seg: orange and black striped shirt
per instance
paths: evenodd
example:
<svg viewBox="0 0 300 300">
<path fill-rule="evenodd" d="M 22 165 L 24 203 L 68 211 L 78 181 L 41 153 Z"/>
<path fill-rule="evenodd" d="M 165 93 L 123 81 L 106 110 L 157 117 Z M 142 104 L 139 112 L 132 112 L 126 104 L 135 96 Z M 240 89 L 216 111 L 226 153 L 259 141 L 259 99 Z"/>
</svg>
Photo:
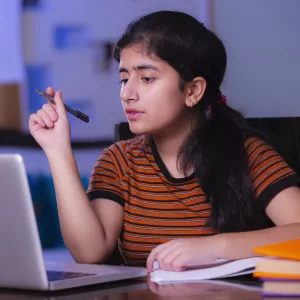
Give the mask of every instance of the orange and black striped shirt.
<svg viewBox="0 0 300 300">
<path fill-rule="evenodd" d="M 103 198 L 112 200 L 124 206 L 124 224 L 122 233 L 119 239 L 119 249 L 126 263 L 130 265 L 144 265 L 150 251 L 159 244 L 163 243 L 175 238 L 196 237 L 215 234 L 216 230 L 206 225 L 211 209 L 211 205 L 197 180 L 193 174 L 185 178 L 173 178 L 162 161 L 153 141 L 146 144 L 142 136 L 129 140 L 119 142 L 105 149 L 98 160 L 92 174 L 87 192 L 90 199 Z M 258 138 L 249 138 L 245 143 L 249 158 L 250 175 L 252 180 L 254 193 L 258 202 L 259 200 L 264 209 L 277 193 L 286 188 L 297 184 L 299 180 L 297 175 L 274 149 Z"/>
</svg>

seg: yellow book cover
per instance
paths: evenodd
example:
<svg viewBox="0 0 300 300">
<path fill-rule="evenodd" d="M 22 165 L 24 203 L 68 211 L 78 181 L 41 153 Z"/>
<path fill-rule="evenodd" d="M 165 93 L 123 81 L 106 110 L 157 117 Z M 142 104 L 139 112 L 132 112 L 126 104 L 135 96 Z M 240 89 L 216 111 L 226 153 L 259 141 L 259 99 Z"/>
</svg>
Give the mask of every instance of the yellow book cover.
<svg viewBox="0 0 300 300">
<path fill-rule="evenodd" d="M 268 245 L 254 248 L 253 252 L 260 255 L 271 256 L 273 256 L 288 259 L 296 260 L 300 260 L 300 239 L 294 239 L 296 240 L 291 240 L 279 243 L 273 244 Z"/>
</svg>

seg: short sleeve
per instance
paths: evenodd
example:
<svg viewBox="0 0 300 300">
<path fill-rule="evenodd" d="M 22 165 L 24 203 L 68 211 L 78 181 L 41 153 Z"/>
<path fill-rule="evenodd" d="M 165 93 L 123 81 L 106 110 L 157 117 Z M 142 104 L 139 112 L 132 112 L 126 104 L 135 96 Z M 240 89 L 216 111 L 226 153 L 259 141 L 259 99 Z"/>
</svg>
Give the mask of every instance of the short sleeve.
<svg viewBox="0 0 300 300">
<path fill-rule="evenodd" d="M 88 198 L 91 200 L 101 198 L 109 199 L 118 203 L 123 206 L 125 203 L 122 190 L 121 183 L 123 175 L 121 169 L 122 171 L 118 157 L 118 153 L 114 151 L 114 148 L 105 148 L 97 161 L 91 175 L 87 192 Z"/>
<path fill-rule="evenodd" d="M 251 138 L 246 141 L 246 147 L 249 157 L 250 176 L 252 181 L 253 189 L 256 198 L 259 202 L 260 207 L 265 210 L 270 201 L 281 191 L 289 187 L 299 185 L 300 180 L 295 171 L 291 169 L 282 157 L 269 145 L 263 140 L 255 138 Z"/>
</svg>

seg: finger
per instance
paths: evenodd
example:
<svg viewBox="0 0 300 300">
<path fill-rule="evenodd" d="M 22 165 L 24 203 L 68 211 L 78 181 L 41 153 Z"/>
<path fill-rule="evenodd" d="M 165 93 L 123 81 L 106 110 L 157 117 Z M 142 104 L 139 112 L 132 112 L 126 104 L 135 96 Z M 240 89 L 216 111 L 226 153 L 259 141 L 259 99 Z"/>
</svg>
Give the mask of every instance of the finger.
<svg viewBox="0 0 300 300">
<path fill-rule="evenodd" d="M 49 104 L 56 112 L 56 104 L 53 102 L 49 100 L 48 99 L 48 103 L 46 104 Z"/>
<path fill-rule="evenodd" d="M 171 264 L 172 266 L 172 270 L 175 271 L 182 271 L 186 269 L 187 260 L 186 253 L 185 255 L 182 251 L 176 258 L 174 258 Z"/>
<path fill-rule="evenodd" d="M 41 109 L 37 111 L 37 115 L 40 117 L 41 117 L 41 118 L 46 125 L 46 126 L 51 128 L 51 126 L 52 128 L 54 124 L 50 118 L 50 117 L 45 110 Z"/>
<path fill-rule="evenodd" d="M 156 255 L 156 259 L 160 267 L 160 269 L 167 270 L 169 270 L 171 266 L 170 263 L 168 266 L 166 263 L 167 259 L 170 255 L 173 256 L 172 253 L 176 252 L 177 254 L 179 247 L 178 243 L 171 242 L 168 247 L 166 247 L 162 250 Z"/>
<path fill-rule="evenodd" d="M 170 247 L 169 249 L 165 249 L 161 254 L 158 254 L 157 259 L 162 270 L 174 271 L 174 267 L 172 265 L 173 261 L 180 255 L 181 255 L 182 251 L 180 248 L 176 247 Z"/>
<path fill-rule="evenodd" d="M 146 265 L 149 272 L 152 272 L 154 270 L 153 265 L 156 260 L 156 256 L 160 251 L 166 247 L 168 247 L 168 242 L 166 243 L 160 244 L 160 245 L 152 249 L 152 250 L 149 255 L 147 259 Z"/>
<path fill-rule="evenodd" d="M 55 92 L 53 88 L 52 87 L 48 87 L 45 92 L 46 94 L 52 96 L 54 99 L 55 93 Z M 48 104 L 50 104 L 55 110 L 56 106 L 55 103 L 49 100 L 48 99 Z"/>
<path fill-rule="evenodd" d="M 62 93 L 61 91 L 57 91 L 55 94 L 54 99 L 54 101 L 56 105 L 56 109 L 58 116 L 61 116 L 67 118 L 66 111 L 62 97 Z"/>
<path fill-rule="evenodd" d="M 147 259 L 147 268 L 149 272 L 152 272 L 153 270 L 153 264 L 156 260 L 156 258 L 157 254 L 165 248 L 169 246 L 172 241 L 171 241 L 161 244 L 152 250 L 149 255 Z"/>
<path fill-rule="evenodd" d="M 45 92 L 47 94 L 53 97 L 54 97 L 55 93 L 54 89 L 52 87 L 48 87 Z"/>
<path fill-rule="evenodd" d="M 29 120 L 29 128 L 33 128 L 38 129 L 36 128 L 37 126 L 35 125 L 38 125 L 38 127 L 44 127 L 46 126 L 41 117 L 36 114 L 31 114 Z"/>
<path fill-rule="evenodd" d="M 51 104 L 44 104 L 43 106 L 43 110 L 45 110 L 50 117 L 51 121 L 55 122 L 56 121 L 58 120 L 58 115 L 55 109 Z"/>
</svg>

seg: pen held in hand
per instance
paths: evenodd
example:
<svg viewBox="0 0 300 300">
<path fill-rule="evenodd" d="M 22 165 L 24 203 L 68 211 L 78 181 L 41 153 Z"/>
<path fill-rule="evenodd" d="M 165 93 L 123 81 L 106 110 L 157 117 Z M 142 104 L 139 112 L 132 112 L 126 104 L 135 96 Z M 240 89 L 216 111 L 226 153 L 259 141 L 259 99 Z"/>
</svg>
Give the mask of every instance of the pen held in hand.
<svg viewBox="0 0 300 300">
<path fill-rule="evenodd" d="M 87 123 L 89 122 L 89 116 L 88 116 L 85 114 L 76 109 L 73 109 L 66 105 L 64 105 L 67 112 L 71 113 L 73 115 L 78 118 Z M 53 97 L 45 93 L 44 92 L 37 89 L 34 90 L 38 93 L 38 94 L 42 96 L 48 100 L 53 103 L 55 103 Z"/>
</svg>

